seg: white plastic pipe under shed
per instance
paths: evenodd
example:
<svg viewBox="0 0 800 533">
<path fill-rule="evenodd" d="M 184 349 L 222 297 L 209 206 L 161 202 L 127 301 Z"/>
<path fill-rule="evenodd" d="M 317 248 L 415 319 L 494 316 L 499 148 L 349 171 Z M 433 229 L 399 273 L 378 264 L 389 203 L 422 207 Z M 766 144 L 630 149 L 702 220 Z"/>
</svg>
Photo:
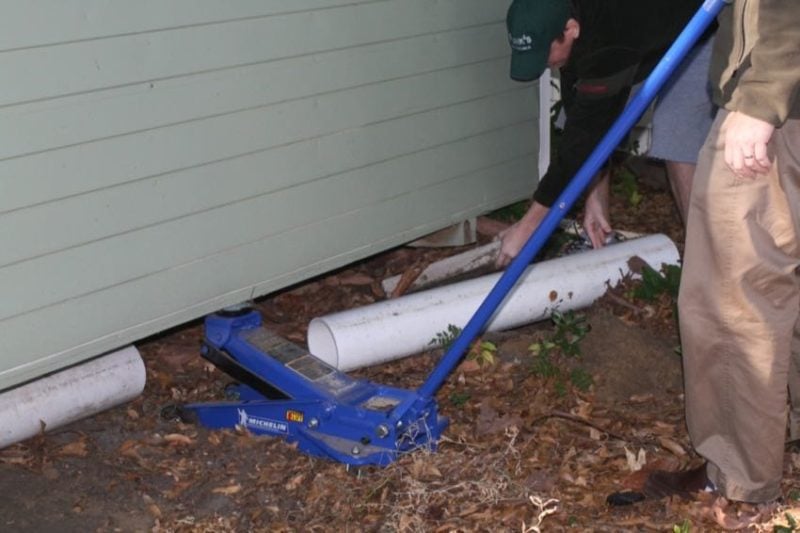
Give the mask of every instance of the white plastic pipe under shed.
<svg viewBox="0 0 800 533">
<path fill-rule="evenodd" d="M 380 363 L 428 350 L 437 333 L 446 332 L 450 324 L 463 328 L 502 274 L 496 274 L 416 293 L 359 308 L 312 319 L 308 331 L 308 346 L 311 353 L 335 367 L 344 371 Z M 565 311 L 587 307 L 606 292 L 607 283 L 614 285 L 630 272 L 628 260 L 637 256 L 659 272 L 663 264 L 679 264 L 679 254 L 673 242 L 664 235 L 651 235 L 584 252 L 534 264 L 525 271 L 488 325 L 489 331 L 507 329 L 548 318 L 553 310 Z"/>
<path fill-rule="evenodd" d="M 110 408 L 134 399 L 143 391 L 145 383 L 145 367 L 137 349 L 131 346 L 125 348 L 9 390 L 0 394 L 0 448 L 24 440 L 41 432 L 43 422 L 47 431 Z"/>
</svg>

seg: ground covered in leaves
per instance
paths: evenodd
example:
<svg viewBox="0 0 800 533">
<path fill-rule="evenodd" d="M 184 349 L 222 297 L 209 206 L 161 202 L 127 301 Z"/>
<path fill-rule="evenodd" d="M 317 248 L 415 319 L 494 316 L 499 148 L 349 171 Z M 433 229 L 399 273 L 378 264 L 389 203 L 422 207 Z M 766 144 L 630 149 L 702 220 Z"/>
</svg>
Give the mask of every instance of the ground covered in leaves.
<svg viewBox="0 0 800 533">
<path fill-rule="evenodd" d="M 0 451 L 0 531 L 381 531 L 707 531 L 748 528 L 772 531 L 781 523 L 791 532 L 800 482 L 800 454 L 787 453 L 783 507 L 762 508 L 713 500 L 689 503 L 677 500 L 648 501 L 627 507 L 608 507 L 605 497 L 613 491 L 638 488 L 650 468 L 675 468 L 695 462 L 684 427 L 680 360 L 670 287 L 642 297 L 641 281 L 626 280 L 589 309 L 548 322 L 484 336 L 489 357 L 466 358 L 438 393 L 438 404 L 451 423 L 435 452 L 419 450 L 382 469 L 347 470 L 344 466 L 303 455 L 283 441 L 235 431 L 212 431 L 160 417 L 161 408 L 172 403 L 221 399 L 228 378 L 199 357 L 201 324 L 193 323 L 138 343 L 149 373 L 145 392 L 135 402 Z M 380 281 L 455 251 L 401 248 L 257 301 L 268 327 L 302 345 L 310 318 L 384 299 Z M 681 248 L 682 230 L 658 169 L 650 169 L 636 185 L 615 188 L 614 226 L 641 233 L 667 233 Z M 434 347 L 427 353 L 354 373 L 374 382 L 413 389 L 423 382 L 443 351 Z"/>
</svg>

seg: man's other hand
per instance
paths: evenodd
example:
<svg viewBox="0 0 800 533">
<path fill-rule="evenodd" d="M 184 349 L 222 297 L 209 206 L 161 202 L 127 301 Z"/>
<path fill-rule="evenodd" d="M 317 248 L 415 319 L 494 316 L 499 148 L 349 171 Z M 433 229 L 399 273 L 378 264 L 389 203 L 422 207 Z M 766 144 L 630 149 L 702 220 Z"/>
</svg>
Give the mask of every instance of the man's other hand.
<svg viewBox="0 0 800 533">
<path fill-rule="evenodd" d="M 764 121 L 739 112 L 731 112 L 725 119 L 722 125 L 721 133 L 724 144 L 724 154 L 726 165 L 739 177 L 754 178 L 760 174 L 765 174 L 770 170 L 772 163 L 768 156 L 767 145 L 774 131 L 774 126 Z"/>
</svg>

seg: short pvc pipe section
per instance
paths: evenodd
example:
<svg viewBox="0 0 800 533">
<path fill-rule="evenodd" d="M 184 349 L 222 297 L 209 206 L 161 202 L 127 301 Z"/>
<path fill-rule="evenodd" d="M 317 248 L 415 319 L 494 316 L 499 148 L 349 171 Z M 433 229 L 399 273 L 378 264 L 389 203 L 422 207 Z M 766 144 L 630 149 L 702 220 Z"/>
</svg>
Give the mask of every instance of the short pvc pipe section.
<svg viewBox="0 0 800 533">
<path fill-rule="evenodd" d="M 0 393 L 0 449 L 39 434 L 44 423 L 46 431 L 56 428 L 132 400 L 142 393 L 145 383 L 145 367 L 137 349 L 131 346 Z"/>
<path fill-rule="evenodd" d="M 343 371 L 381 363 L 428 350 L 438 333 L 447 331 L 449 325 L 464 326 L 502 274 L 498 273 L 413 294 L 363 307 L 312 319 L 308 329 L 308 344 L 310 352 L 327 363 Z M 679 254 L 673 242 L 664 235 L 651 235 L 589 251 L 538 263 L 528 267 L 509 295 L 488 323 L 487 331 L 510 329 L 547 318 L 554 310 L 565 311 L 587 307 L 606 292 L 608 284 L 614 285 L 630 272 L 628 261 L 636 256 L 658 271 L 665 264 L 676 265 L 679 261 Z"/>
</svg>

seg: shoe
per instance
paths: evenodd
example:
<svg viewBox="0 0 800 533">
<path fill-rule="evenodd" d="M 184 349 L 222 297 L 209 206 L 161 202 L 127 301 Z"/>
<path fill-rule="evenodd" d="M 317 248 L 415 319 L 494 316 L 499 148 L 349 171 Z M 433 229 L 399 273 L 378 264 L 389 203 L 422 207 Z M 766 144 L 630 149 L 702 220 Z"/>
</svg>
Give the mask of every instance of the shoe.
<svg viewBox="0 0 800 533">
<path fill-rule="evenodd" d="M 647 498 L 643 493 L 635 491 L 622 491 L 618 492 L 614 492 L 607 497 L 606 501 L 609 506 L 615 507 L 632 505 L 639 502 L 643 501 Z"/>
<path fill-rule="evenodd" d="M 654 471 L 646 479 L 643 490 L 644 495 L 648 498 L 656 499 L 677 496 L 690 501 L 699 492 L 714 492 L 716 489 L 713 483 L 708 479 L 706 471 L 706 463 L 691 469 L 676 472 L 662 471 Z"/>
</svg>

